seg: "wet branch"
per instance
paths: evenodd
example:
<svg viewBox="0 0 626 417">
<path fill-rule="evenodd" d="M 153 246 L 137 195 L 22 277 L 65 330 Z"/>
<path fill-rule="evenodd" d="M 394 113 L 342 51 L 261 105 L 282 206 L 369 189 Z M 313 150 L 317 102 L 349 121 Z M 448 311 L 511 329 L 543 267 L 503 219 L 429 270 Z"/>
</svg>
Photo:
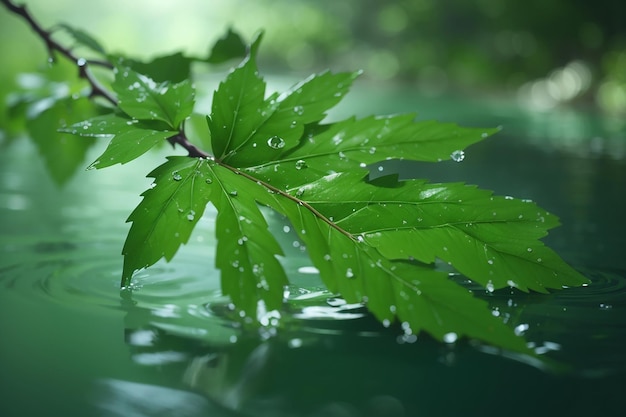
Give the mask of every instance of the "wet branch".
<svg viewBox="0 0 626 417">
<path fill-rule="evenodd" d="M 9 0 L 0 0 L 10 11 L 22 17 L 28 23 L 31 28 L 42 40 L 46 46 L 50 59 L 54 61 L 54 53 L 58 52 L 76 64 L 78 71 L 79 77 L 86 80 L 89 84 L 91 88 L 89 98 L 99 97 L 103 98 L 115 106 L 118 104 L 116 97 L 112 93 L 102 86 L 89 70 L 89 66 L 99 66 L 112 69 L 113 65 L 109 62 L 104 60 L 96 60 L 86 59 L 76 55 L 70 48 L 64 46 L 53 39 L 51 30 L 45 30 L 33 17 L 25 5 L 18 5 Z M 178 145 L 187 150 L 190 157 L 199 157 L 203 158 L 212 156 L 190 143 L 183 130 L 175 136 L 168 139 L 172 146 Z"/>
<path fill-rule="evenodd" d="M 112 68 L 111 64 L 105 61 L 95 60 L 91 61 L 75 55 L 72 50 L 63 46 L 52 38 L 52 31 L 45 30 L 32 16 L 25 5 L 17 5 L 9 0 L 0 0 L 10 11 L 24 18 L 31 28 L 44 42 L 51 60 L 54 60 L 54 51 L 59 53 L 76 63 L 79 70 L 79 77 L 84 79 L 90 84 L 91 90 L 90 97 L 94 97 L 98 96 L 102 97 L 114 105 L 117 105 L 117 101 L 113 94 L 104 88 L 91 73 L 88 69 L 89 65 L 97 65 Z"/>
</svg>

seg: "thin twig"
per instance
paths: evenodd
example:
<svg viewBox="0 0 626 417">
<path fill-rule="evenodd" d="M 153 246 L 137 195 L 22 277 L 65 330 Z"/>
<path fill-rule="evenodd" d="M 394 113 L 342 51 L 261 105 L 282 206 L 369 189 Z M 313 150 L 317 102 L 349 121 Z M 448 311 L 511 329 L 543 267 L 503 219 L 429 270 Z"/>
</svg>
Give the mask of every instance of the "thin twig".
<svg viewBox="0 0 626 417">
<path fill-rule="evenodd" d="M 117 100 L 113 94 L 100 85 L 100 84 L 91 73 L 88 68 L 90 64 L 99 65 L 103 65 L 103 61 L 90 61 L 75 55 L 70 49 L 65 47 L 53 39 L 51 31 L 46 30 L 35 20 L 27 9 L 25 5 L 17 5 L 9 0 L 0 0 L 9 10 L 25 19 L 32 29 L 44 42 L 48 51 L 50 58 L 54 60 L 54 52 L 57 51 L 72 61 L 75 62 L 79 70 L 79 77 L 85 79 L 91 86 L 91 92 L 90 97 L 101 96 L 113 105 L 117 105 Z M 112 67 L 113 66 L 104 64 L 104 66 Z"/>
<path fill-rule="evenodd" d="M 33 17 L 27 9 L 25 5 L 18 5 L 9 0 L 0 0 L 9 10 L 25 19 L 35 33 L 42 39 L 46 46 L 50 59 L 54 59 L 54 53 L 58 52 L 76 64 L 79 73 L 79 77 L 85 79 L 89 84 L 91 88 L 90 98 L 98 96 L 102 97 L 115 106 L 119 105 L 118 104 L 116 97 L 110 92 L 102 86 L 89 70 L 89 66 L 99 66 L 112 69 L 113 65 L 109 62 L 105 60 L 93 60 L 80 57 L 74 54 L 71 49 L 64 46 L 56 41 L 52 37 L 52 31 L 44 29 Z M 189 142 L 183 130 L 176 135 L 167 140 L 173 145 L 179 145 L 188 151 L 189 157 L 207 158 L 212 156 Z"/>
</svg>

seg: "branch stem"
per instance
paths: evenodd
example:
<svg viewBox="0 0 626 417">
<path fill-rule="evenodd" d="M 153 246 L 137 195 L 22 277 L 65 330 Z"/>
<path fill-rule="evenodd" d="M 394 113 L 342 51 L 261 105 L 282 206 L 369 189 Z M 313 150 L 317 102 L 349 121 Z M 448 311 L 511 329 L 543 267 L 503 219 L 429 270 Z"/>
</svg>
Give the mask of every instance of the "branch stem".
<svg viewBox="0 0 626 417">
<path fill-rule="evenodd" d="M 322 221 L 328 224 L 332 228 L 354 241 L 357 241 L 354 235 L 339 226 L 312 206 L 311 204 L 276 187 L 245 172 L 229 165 L 225 164 L 219 160 L 215 160 L 216 163 L 225 168 L 237 174 L 266 188 L 274 193 L 291 201 L 307 209 Z"/>
<path fill-rule="evenodd" d="M 49 54 L 50 60 L 54 60 L 54 52 L 56 51 L 75 63 L 79 71 L 79 77 L 85 79 L 89 84 L 91 88 L 90 98 L 98 96 L 102 97 L 113 105 L 117 105 L 117 101 L 114 95 L 103 87 L 92 74 L 88 68 L 90 64 L 113 68 L 110 63 L 103 61 L 91 61 L 75 55 L 72 50 L 60 44 L 52 38 L 52 32 L 44 29 L 33 17 L 25 5 L 18 5 L 9 0 L 0 0 L 10 11 L 22 17 L 29 25 L 34 32 L 42 39 L 45 44 Z"/>
</svg>

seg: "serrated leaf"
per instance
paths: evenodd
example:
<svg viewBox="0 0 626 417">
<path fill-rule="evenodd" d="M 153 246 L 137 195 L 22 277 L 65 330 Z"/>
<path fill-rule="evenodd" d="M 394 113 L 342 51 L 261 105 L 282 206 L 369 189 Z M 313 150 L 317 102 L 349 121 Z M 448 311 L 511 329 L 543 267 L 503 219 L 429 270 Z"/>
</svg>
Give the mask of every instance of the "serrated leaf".
<svg viewBox="0 0 626 417">
<path fill-rule="evenodd" d="M 194 104 L 194 90 L 189 79 L 179 83 L 164 82 L 158 83 L 144 75 L 138 73 L 127 67 L 116 67 L 115 81 L 112 85 L 118 96 L 118 107 L 131 117 L 140 120 L 157 120 L 165 122 L 171 129 L 178 130 L 182 122 L 191 114 Z"/>
<path fill-rule="evenodd" d="M 516 351 L 529 352 L 522 337 L 518 337 L 499 319 L 491 315 L 486 302 L 474 299 L 468 291 L 448 280 L 446 274 L 421 265 L 390 261 L 366 242 L 355 238 L 321 218 L 304 205 L 270 194 L 258 198 L 288 217 L 305 243 L 310 257 L 330 291 L 340 293 L 348 303 L 363 303 L 379 320 L 388 325 L 397 318 L 401 321 L 406 334 L 416 334 L 424 330 L 439 340 L 469 336 Z"/>
<path fill-rule="evenodd" d="M 287 278 L 281 265 L 276 257 L 283 254 L 281 248 L 272 234 L 268 231 L 266 222 L 255 200 L 255 195 L 267 192 L 265 188 L 218 165 L 209 165 L 214 179 L 211 201 L 218 211 L 216 222 L 216 234 L 217 240 L 216 265 L 222 272 L 222 291 L 230 296 L 237 307 L 253 318 L 262 314 L 263 310 L 271 311 L 279 308 L 282 302 L 283 288 L 287 283 Z"/>
<path fill-rule="evenodd" d="M 169 157 L 167 161 L 149 174 L 154 180 L 153 186 L 142 194 L 143 199 L 126 221 L 133 222 L 123 248 L 124 262 L 122 286 L 128 285 L 134 271 L 150 266 L 162 258 L 169 261 L 174 256 L 180 245 L 186 243 L 195 225 L 201 217 L 211 196 L 213 188 L 209 183 L 212 179 L 212 173 L 204 159 L 182 157 Z"/>
<path fill-rule="evenodd" d="M 104 153 L 91 164 L 88 168 L 104 168 L 118 163 L 123 164 L 135 159 L 166 139 L 178 134 L 178 132 L 151 128 L 150 123 L 143 122 L 116 114 L 110 114 L 93 118 L 71 125 L 61 130 L 65 132 L 87 137 L 108 137 L 112 138 Z"/>
<path fill-rule="evenodd" d="M 450 160 L 453 153 L 481 140 L 496 132 L 497 129 L 464 128 L 451 123 L 441 123 L 434 121 L 414 121 L 415 115 L 408 114 L 399 116 L 371 117 L 358 120 L 353 118 L 330 125 L 318 126 L 309 132 L 300 147 L 276 160 L 261 160 L 256 167 L 250 167 L 249 172 L 258 177 L 272 181 L 272 184 L 280 188 L 294 187 L 314 181 L 332 172 L 347 172 L 364 168 L 369 164 L 391 159 L 401 159 L 431 162 Z"/>
<path fill-rule="evenodd" d="M 344 97 L 352 83 L 359 73 L 342 73 L 334 74 L 326 72 L 311 77 L 295 85 L 291 89 L 275 98 L 271 96 L 267 101 L 266 112 L 268 117 L 255 127 L 251 134 L 236 148 L 224 158 L 224 162 L 240 167 L 257 164 L 259 160 L 272 160 L 277 159 L 299 145 L 303 136 L 307 124 L 318 122 L 326 116 L 326 111 L 335 105 Z"/>
<path fill-rule="evenodd" d="M 226 34 L 215 43 L 211 49 L 206 61 L 213 64 L 217 64 L 236 58 L 243 58 L 246 54 L 246 45 L 238 33 L 234 32 L 230 27 Z"/>
<path fill-rule="evenodd" d="M 414 259 L 431 264 L 438 258 L 448 262 L 465 275 L 491 290 L 513 286 L 525 291 L 547 292 L 548 288 L 580 285 L 588 281 L 565 263 L 539 240 L 547 234 L 547 230 L 559 224 L 557 218 L 529 201 L 493 196 L 491 192 L 458 183 L 442 184 L 430 184 L 422 180 L 408 180 L 398 183 L 396 187 L 383 187 L 367 184 L 360 173 L 331 175 L 292 192 L 299 192 L 315 209 L 334 220 L 335 224 L 353 234 L 358 234 L 369 244 L 375 247 L 388 259 Z"/>
<path fill-rule="evenodd" d="M 259 78 L 253 55 L 250 55 L 240 66 L 231 73 L 214 94 L 209 127 L 211 132 L 213 151 L 218 159 L 233 166 L 244 167 L 266 160 L 272 160 L 298 146 L 303 135 L 306 124 L 317 122 L 325 117 L 325 112 L 341 100 L 358 73 L 348 73 L 332 74 L 328 72 L 314 76 L 298 84 L 282 95 L 272 95 L 265 100 L 265 82 Z"/>
<path fill-rule="evenodd" d="M 58 26 L 62 28 L 68 32 L 78 43 L 100 54 L 105 55 L 106 53 L 104 49 L 100 43 L 88 33 L 80 29 L 75 28 L 67 24 L 59 24 Z"/>
</svg>

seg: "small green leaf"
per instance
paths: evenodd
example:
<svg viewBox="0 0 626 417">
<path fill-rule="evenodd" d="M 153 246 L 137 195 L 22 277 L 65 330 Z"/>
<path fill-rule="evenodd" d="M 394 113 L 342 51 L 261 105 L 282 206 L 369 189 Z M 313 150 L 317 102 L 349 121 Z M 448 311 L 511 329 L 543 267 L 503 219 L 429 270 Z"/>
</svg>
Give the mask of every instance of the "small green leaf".
<svg viewBox="0 0 626 417">
<path fill-rule="evenodd" d="M 124 58 L 123 63 L 135 71 L 148 77 L 157 82 L 163 82 L 178 83 L 191 79 L 191 65 L 192 59 L 184 56 L 180 51 L 173 54 L 157 57 L 145 62 Z"/>
<path fill-rule="evenodd" d="M 230 27 L 227 33 L 214 44 L 206 60 L 208 63 L 217 64 L 236 58 L 243 58 L 246 54 L 246 45 L 238 33 L 234 32 Z"/>
<path fill-rule="evenodd" d="M 91 168 L 104 168 L 118 163 L 123 164 L 135 159 L 166 139 L 178 134 L 178 132 L 167 130 L 156 130 L 150 127 L 150 123 L 142 122 L 136 119 L 130 119 L 120 115 L 110 114 L 92 118 L 75 124 L 61 130 L 62 131 L 87 137 L 112 137 L 111 141 L 103 154 L 88 167 Z"/>
<path fill-rule="evenodd" d="M 77 29 L 67 24 L 59 24 L 58 26 L 66 31 L 80 44 L 102 55 L 106 54 L 105 50 L 99 42 L 89 34 L 81 29 Z"/>
<path fill-rule="evenodd" d="M 122 252 L 124 256 L 124 263 L 122 285 L 127 287 L 134 271 L 150 266 L 162 258 L 170 261 L 181 244 L 186 244 L 195 225 L 202 216 L 214 188 L 211 184 L 213 177 L 206 160 L 179 156 L 181 157 L 169 157 L 167 161 L 148 175 L 155 179 L 153 186 L 142 194 L 143 199 L 127 220 L 132 224 Z"/>
<path fill-rule="evenodd" d="M 159 120 L 167 123 L 170 128 L 178 130 L 182 122 L 191 114 L 194 104 L 194 90 L 189 80 L 174 84 L 169 82 L 158 83 L 146 76 L 138 73 L 127 67 L 116 67 L 116 74 L 113 87 L 118 95 L 118 106 L 132 118 L 140 120 Z"/>
</svg>

